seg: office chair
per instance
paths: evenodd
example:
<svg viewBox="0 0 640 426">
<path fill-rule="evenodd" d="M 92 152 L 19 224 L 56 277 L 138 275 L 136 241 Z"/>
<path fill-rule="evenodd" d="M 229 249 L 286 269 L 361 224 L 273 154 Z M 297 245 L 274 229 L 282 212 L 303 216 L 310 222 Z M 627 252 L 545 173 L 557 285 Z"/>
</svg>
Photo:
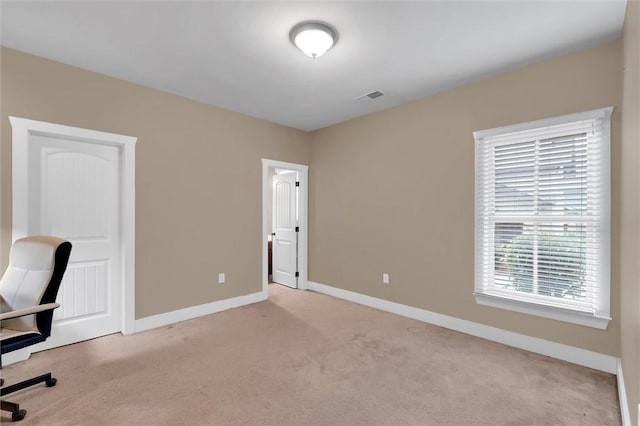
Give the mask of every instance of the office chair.
<svg viewBox="0 0 640 426">
<path fill-rule="evenodd" d="M 9 265 L 0 282 L 0 369 L 2 365 L 1 355 L 45 341 L 50 336 L 54 311 L 59 305 L 55 300 L 71 253 L 71 243 L 58 238 L 41 236 L 23 238 L 15 241 L 10 252 Z M 43 382 L 49 387 L 55 386 L 57 380 L 48 373 L 12 385 L 1 387 L 0 397 Z M 26 410 L 20 408 L 18 404 L 1 399 L 1 410 L 12 412 L 12 421 L 22 420 L 26 414 Z M 4 380 L 0 379 L 2 385 Z"/>
</svg>

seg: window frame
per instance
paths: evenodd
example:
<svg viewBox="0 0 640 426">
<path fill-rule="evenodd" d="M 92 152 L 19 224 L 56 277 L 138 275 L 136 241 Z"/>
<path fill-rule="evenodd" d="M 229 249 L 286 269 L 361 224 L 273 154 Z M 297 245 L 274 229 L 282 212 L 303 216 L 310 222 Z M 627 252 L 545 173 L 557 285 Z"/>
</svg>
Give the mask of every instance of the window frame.
<svg viewBox="0 0 640 426">
<path fill-rule="evenodd" d="M 611 176 L 611 115 L 614 107 L 606 107 L 587 111 L 473 132 L 475 143 L 475 218 L 474 231 L 475 235 L 474 296 L 478 304 L 596 328 L 606 329 L 610 320 L 610 260 Z M 598 267 L 600 275 L 597 306 L 594 313 L 568 307 L 552 306 L 542 303 L 544 296 L 534 296 L 523 293 L 522 297 L 504 292 L 487 290 L 483 267 L 488 256 L 495 258 L 496 249 L 492 243 L 486 254 L 483 248 L 482 233 L 481 227 L 484 222 L 483 212 L 479 200 L 486 192 L 481 183 L 486 172 L 482 167 L 482 159 L 485 149 L 482 144 L 489 138 L 516 132 L 531 131 L 578 121 L 602 119 L 601 153 L 599 168 L 601 174 L 599 182 L 602 204 L 600 211 L 599 232 L 599 240 L 601 248 L 601 258 Z M 492 225 L 495 229 L 495 220 Z"/>
</svg>

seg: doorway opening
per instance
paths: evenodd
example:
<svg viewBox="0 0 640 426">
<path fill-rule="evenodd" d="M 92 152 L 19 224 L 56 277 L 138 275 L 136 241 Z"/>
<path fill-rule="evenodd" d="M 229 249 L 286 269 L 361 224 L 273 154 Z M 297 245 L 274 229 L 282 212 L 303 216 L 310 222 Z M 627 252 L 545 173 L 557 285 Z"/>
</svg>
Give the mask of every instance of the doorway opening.
<svg viewBox="0 0 640 426">
<path fill-rule="evenodd" d="M 262 288 L 264 295 L 268 297 L 268 284 L 272 282 L 299 289 L 307 289 L 307 236 L 308 212 L 307 208 L 308 192 L 308 166 L 266 159 L 262 159 L 262 166 L 263 205 L 262 246 L 263 261 Z"/>
</svg>

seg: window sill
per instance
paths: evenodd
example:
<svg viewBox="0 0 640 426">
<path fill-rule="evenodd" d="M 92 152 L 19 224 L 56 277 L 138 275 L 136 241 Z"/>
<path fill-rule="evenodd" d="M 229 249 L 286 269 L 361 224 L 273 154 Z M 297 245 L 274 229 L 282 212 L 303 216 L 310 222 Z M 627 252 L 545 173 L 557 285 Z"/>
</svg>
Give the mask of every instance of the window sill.
<svg viewBox="0 0 640 426">
<path fill-rule="evenodd" d="M 543 305 L 532 302 L 516 300 L 498 296 L 475 292 L 474 295 L 478 304 L 532 315 L 600 329 L 605 330 L 611 318 L 605 317 L 598 317 L 593 314 L 561 308 Z"/>
</svg>

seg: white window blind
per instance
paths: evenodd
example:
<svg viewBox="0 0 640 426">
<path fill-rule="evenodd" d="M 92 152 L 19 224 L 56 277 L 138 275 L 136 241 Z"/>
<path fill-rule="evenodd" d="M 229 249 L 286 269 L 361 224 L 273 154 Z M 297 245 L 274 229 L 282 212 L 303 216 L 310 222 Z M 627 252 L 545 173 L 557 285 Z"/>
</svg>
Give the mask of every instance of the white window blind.
<svg viewBox="0 0 640 426">
<path fill-rule="evenodd" d="M 506 308 L 606 329 L 609 318 L 610 244 L 610 119 L 612 107 L 474 133 L 476 158 L 475 293 L 479 303 Z"/>
</svg>

